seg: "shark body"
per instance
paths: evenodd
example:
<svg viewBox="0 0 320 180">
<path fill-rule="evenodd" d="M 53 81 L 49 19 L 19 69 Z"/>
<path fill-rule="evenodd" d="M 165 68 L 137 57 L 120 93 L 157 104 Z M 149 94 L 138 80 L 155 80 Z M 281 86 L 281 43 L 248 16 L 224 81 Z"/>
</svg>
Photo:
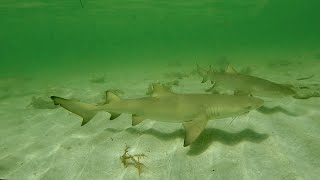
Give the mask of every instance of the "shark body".
<svg viewBox="0 0 320 180">
<path fill-rule="evenodd" d="M 134 99 L 121 99 L 110 91 L 105 92 L 107 96 L 105 104 L 100 106 L 77 101 L 69 100 L 54 96 L 51 97 L 55 104 L 60 106 L 82 117 L 83 119 L 82 125 L 83 125 L 90 121 L 97 112 L 104 111 L 111 113 L 110 121 L 123 113 L 132 114 L 132 126 L 136 125 L 146 119 L 161 121 L 172 123 L 182 123 L 185 129 L 185 133 L 184 146 L 188 146 L 198 137 L 205 127 L 209 119 L 216 119 L 220 118 L 233 117 L 248 113 L 251 110 L 258 108 L 263 105 L 263 100 L 257 98 L 245 96 L 216 95 L 210 94 L 178 94 L 174 93 L 168 88 L 160 84 L 153 84 L 151 87 L 151 95 L 152 96 Z"/>
<path fill-rule="evenodd" d="M 288 86 L 272 82 L 268 80 L 253 76 L 238 73 L 234 68 L 229 65 L 225 72 L 216 72 L 211 68 L 207 71 L 198 66 L 197 67 L 198 74 L 203 77 L 202 83 L 206 82 L 206 81 L 210 80 L 213 85 L 210 89 L 211 91 L 215 88 L 220 89 L 230 90 L 234 91 L 234 94 L 250 95 L 262 97 L 279 97 L 292 96 L 296 95 L 296 92 Z"/>
</svg>

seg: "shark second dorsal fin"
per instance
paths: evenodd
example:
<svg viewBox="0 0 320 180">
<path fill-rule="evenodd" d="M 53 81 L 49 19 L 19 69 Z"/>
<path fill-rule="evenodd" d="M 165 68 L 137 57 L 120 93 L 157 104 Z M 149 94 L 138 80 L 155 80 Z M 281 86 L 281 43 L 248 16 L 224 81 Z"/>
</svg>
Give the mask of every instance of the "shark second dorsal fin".
<svg viewBox="0 0 320 180">
<path fill-rule="evenodd" d="M 225 73 L 232 74 L 238 74 L 238 72 L 229 64 L 226 69 L 225 72 Z"/>
<path fill-rule="evenodd" d="M 185 122 L 183 122 L 183 125 L 185 129 L 184 147 L 189 146 L 201 133 L 205 127 L 208 121 L 208 119 L 206 117 L 202 116 L 199 117 L 191 121 Z"/>
<path fill-rule="evenodd" d="M 147 95 L 151 95 L 153 97 L 166 96 L 174 94 L 173 92 L 172 92 L 170 87 L 160 83 L 152 83 L 149 87 L 147 94 Z"/>
<path fill-rule="evenodd" d="M 110 91 L 106 91 L 106 99 L 105 104 L 106 104 L 119 101 L 122 99 L 117 95 Z"/>
</svg>

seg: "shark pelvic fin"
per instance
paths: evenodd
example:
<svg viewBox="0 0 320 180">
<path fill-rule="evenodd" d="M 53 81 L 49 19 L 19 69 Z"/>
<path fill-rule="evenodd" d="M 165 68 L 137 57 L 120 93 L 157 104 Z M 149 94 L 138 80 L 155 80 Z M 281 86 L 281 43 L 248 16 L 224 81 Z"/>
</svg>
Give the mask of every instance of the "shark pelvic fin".
<svg viewBox="0 0 320 180">
<path fill-rule="evenodd" d="M 140 123 L 144 120 L 145 120 L 145 118 L 137 115 L 132 115 L 132 126 L 134 126 Z"/>
<path fill-rule="evenodd" d="M 110 91 L 106 91 L 106 99 L 105 104 L 111 103 L 114 102 L 122 100 L 121 99 L 119 96 Z"/>
<path fill-rule="evenodd" d="M 191 121 L 185 122 L 183 122 L 183 125 L 185 129 L 184 147 L 189 146 L 201 133 L 205 127 L 208 121 L 208 119 L 206 117 L 202 116 L 199 117 Z"/>
<path fill-rule="evenodd" d="M 160 83 L 152 83 L 149 87 L 147 94 L 147 95 L 151 95 L 153 97 L 165 96 L 174 94 L 171 90 L 171 88 L 170 87 Z"/>
<path fill-rule="evenodd" d="M 226 69 L 225 72 L 225 73 L 232 74 L 238 74 L 238 72 L 229 64 Z"/>
<path fill-rule="evenodd" d="M 78 115 L 82 117 L 83 119 L 81 126 L 85 125 L 88 122 L 94 117 L 99 110 L 99 107 L 95 105 L 90 104 L 81 102 L 79 101 L 70 100 L 54 96 L 50 96 L 53 101 L 55 105 L 59 105 L 64 108 L 72 112 L 73 113 Z"/>
</svg>

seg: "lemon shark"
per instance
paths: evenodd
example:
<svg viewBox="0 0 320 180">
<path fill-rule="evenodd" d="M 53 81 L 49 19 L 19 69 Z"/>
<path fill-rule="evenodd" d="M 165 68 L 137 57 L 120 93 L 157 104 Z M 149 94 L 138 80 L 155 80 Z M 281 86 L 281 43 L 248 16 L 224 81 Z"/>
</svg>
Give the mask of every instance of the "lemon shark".
<svg viewBox="0 0 320 180">
<path fill-rule="evenodd" d="M 70 100 L 54 96 L 50 97 L 54 102 L 54 104 L 59 105 L 75 114 L 79 115 L 83 118 L 82 125 L 84 125 L 90 121 L 98 111 L 105 111 L 111 114 L 110 120 L 114 119 L 123 113 L 132 114 L 132 125 L 134 126 L 147 119 L 172 123 L 182 123 L 185 129 L 184 146 L 188 146 L 198 137 L 205 127 L 209 119 L 216 119 L 230 117 L 235 117 L 247 113 L 251 110 L 261 107 L 263 104 L 263 100 L 257 98 L 245 96 L 220 95 L 216 94 L 177 94 L 171 91 L 169 87 L 158 83 L 150 84 L 149 91 L 150 96 L 134 99 L 122 99 L 118 96 L 110 91 L 106 91 L 106 102 L 102 105 L 95 105 L 73 100 Z"/>
<path fill-rule="evenodd" d="M 289 86 L 280 84 L 264 79 L 257 77 L 239 73 L 231 66 L 229 64 L 224 72 L 217 72 L 210 66 L 209 70 L 206 70 L 197 65 L 197 70 L 199 75 L 203 77 L 202 83 L 206 83 L 209 79 L 213 85 L 208 91 L 219 89 L 230 90 L 234 91 L 234 95 L 250 95 L 262 97 L 276 97 L 295 96 L 296 92 Z"/>
</svg>

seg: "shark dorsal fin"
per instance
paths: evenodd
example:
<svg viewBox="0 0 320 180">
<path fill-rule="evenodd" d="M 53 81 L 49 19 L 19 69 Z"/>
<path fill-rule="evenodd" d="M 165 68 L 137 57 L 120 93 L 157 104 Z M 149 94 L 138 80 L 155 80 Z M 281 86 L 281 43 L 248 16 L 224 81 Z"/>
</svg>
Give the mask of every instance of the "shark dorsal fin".
<svg viewBox="0 0 320 180">
<path fill-rule="evenodd" d="M 226 69 L 225 72 L 225 73 L 232 74 L 238 74 L 238 72 L 229 64 Z"/>
<path fill-rule="evenodd" d="M 110 91 L 106 91 L 106 99 L 105 104 L 106 104 L 119 101 L 122 99 L 117 95 Z"/>
<path fill-rule="evenodd" d="M 171 95 L 174 93 L 170 90 L 172 89 L 168 86 L 160 83 L 154 83 L 150 85 L 148 90 L 147 94 L 153 96 L 151 97 L 155 97 L 164 96 Z"/>
</svg>

